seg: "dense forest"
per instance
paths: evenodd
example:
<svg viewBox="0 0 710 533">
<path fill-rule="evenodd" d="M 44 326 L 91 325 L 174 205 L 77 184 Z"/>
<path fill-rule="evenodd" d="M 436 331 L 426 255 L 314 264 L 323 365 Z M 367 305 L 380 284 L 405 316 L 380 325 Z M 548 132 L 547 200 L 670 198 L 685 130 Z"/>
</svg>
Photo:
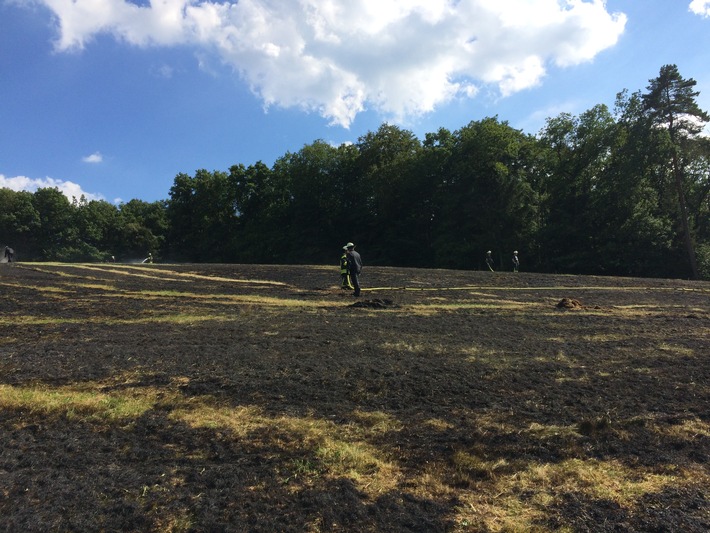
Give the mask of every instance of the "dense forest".
<svg viewBox="0 0 710 533">
<path fill-rule="evenodd" d="M 136 261 L 151 253 L 160 261 L 310 264 L 337 263 L 343 243 L 355 241 L 367 264 L 399 266 L 482 269 L 486 251 L 491 249 L 499 269 L 510 270 L 513 250 L 519 250 L 522 271 L 663 277 L 710 278 L 710 139 L 701 133 L 710 118 L 697 104 L 696 81 L 683 78 L 675 65 L 665 65 L 644 91 L 619 93 L 613 110 L 600 104 L 577 116 L 563 114 L 549 119 L 539 135 L 525 134 L 495 117 L 474 121 L 454 132 L 442 128 L 421 140 L 408 130 L 387 124 L 359 138 L 357 143 L 335 147 L 320 139 L 280 158 L 270 167 L 260 162 L 250 165 L 236 164 L 227 171 L 198 170 L 194 175 L 177 174 L 167 200 L 150 203 L 135 199 L 117 206 L 104 201 L 69 200 L 56 189 L 44 188 L 32 193 L 0 189 L 0 242 L 14 247 L 18 260 L 85 261 Z"/>
</svg>

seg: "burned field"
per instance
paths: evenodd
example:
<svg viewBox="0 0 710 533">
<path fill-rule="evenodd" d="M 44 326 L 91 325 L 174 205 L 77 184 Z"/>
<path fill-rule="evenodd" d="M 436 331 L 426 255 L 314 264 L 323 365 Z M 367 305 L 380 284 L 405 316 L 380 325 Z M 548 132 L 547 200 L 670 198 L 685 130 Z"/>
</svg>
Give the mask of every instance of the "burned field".
<svg viewBox="0 0 710 533">
<path fill-rule="evenodd" d="M 710 518 L 710 283 L 529 274 L 366 268 L 360 300 L 340 290 L 337 268 L 224 265 L 79 265 L 39 264 L 0 265 L 0 530 L 9 531 L 708 531 Z"/>
</svg>

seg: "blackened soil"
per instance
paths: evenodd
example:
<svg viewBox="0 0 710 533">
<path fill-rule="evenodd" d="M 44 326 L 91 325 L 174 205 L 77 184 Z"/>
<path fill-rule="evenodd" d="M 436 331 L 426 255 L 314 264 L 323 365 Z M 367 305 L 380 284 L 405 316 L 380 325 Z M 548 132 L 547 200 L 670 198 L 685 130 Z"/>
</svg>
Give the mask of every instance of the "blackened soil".
<svg viewBox="0 0 710 533">
<path fill-rule="evenodd" d="M 497 531 L 526 525 L 541 531 L 710 531 L 710 283 L 573 276 L 379 268 L 364 269 L 360 300 L 340 288 L 337 268 L 228 265 L 64 265 L 19 263 L 0 267 L 0 531 Z M 378 466 L 351 473 L 321 459 L 323 446 L 276 422 L 289 418 L 326 423 L 385 458 L 397 473 L 388 488 L 375 489 Z M 176 412 L 194 403 L 235 412 L 248 409 L 275 423 L 243 428 L 220 423 L 190 424 Z M 151 397 L 151 407 L 136 414 L 108 417 L 65 397 L 68 390 L 104 395 L 106 399 Z M 390 422 L 382 431 L 364 430 L 365 414 Z M 596 465 L 597 477 L 579 474 L 574 465 Z"/>
</svg>

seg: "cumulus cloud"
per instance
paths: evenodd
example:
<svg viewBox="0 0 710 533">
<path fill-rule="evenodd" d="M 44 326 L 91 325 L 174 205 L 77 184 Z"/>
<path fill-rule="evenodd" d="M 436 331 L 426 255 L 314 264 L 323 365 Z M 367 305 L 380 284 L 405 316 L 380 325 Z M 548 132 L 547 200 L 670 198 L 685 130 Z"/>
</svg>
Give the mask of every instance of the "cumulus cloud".
<svg viewBox="0 0 710 533">
<path fill-rule="evenodd" d="M 100 163 L 103 161 L 103 157 L 101 153 L 100 152 L 96 152 L 88 156 L 82 158 L 82 161 L 88 163 Z"/>
<path fill-rule="evenodd" d="M 23 191 L 34 192 L 40 188 L 56 188 L 61 192 L 71 201 L 74 197 L 78 200 L 83 196 L 88 200 L 104 200 L 103 195 L 90 193 L 83 190 L 80 185 L 70 181 L 62 181 L 51 178 L 37 179 L 29 178 L 24 176 L 6 177 L 0 173 L 0 188 L 5 188 L 17 191 Z"/>
<path fill-rule="evenodd" d="M 710 17 L 710 0 L 693 0 L 690 4 L 689 8 L 691 12 L 700 15 L 704 17 Z"/>
<path fill-rule="evenodd" d="M 135 46 L 170 46 L 188 43 L 201 53 L 211 53 L 239 73 L 266 106 L 298 107 L 319 113 L 332 123 L 348 127 L 357 114 L 369 107 L 395 119 L 423 114 L 452 99 L 474 97 L 483 85 L 495 86 L 503 96 L 540 84 L 550 65 L 569 67 L 591 60 L 602 51 L 616 44 L 626 25 L 626 15 L 607 11 L 605 0 L 296 0 L 288 2 L 280 0 L 149 0 L 140 5 L 126 0 L 39 0 L 54 12 L 58 26 L 57 51 L 84 48 L 97 34 L 112 34 L 115 38 Z"/>
</svg>

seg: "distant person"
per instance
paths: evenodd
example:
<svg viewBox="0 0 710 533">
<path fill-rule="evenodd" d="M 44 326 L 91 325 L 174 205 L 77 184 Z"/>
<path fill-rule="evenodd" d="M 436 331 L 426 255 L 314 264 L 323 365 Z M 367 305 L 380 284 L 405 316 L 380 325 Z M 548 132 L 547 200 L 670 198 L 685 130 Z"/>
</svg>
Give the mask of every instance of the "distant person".
<svg viewBox="0 0 710 533">
<path fill-rule="evenodd" d="M 141 262 L 144 263 L 153 263 L 153 258 L 152 253 L 148 253 L 148 256 Z"/>
<path fill-rule="evenodd" d="M 348 250 L 347 246 L 343 246 L 342 250 L 342 254 L 340 260 L 340 271 L 342 283 L 341 284 L 341 288 L 345 290 L 353 290 L 354 288 L 350 280 L 348 265 Z"/>
<path fill-rule="evenodd" d="M 350 277 L 351 284 L 353 285 L 354 291 L 353 295 L 357 297 L 360 296 L 361 290 L 359 282 L 359 278 L 362 268 L 362 262 L 360 254 L 354 250 L 355 246 L 351 241 L 346 246 L 347 252 L 348 270 Z"/>
<path fill-rule="evenodd" d="M 13 249 L 8 246 L 6 246 L 4 250 L 4 257 L 7 261 L 9 263 L 14 262 L 14 257 L 15 253 Z"/>
<path fill-rule="evenodd" d="M 513 266 L 513 272 L 518 272 L 519 268 L 519 264 L 518 251 L 514 251 L 513 254 L 512 260 Z"/>
<path fill-rule="evenodd" d="M 490 251 L 487 251 L 485 261 L 488 267 L 491 272 L 494 272 L 494 261 L 492 255 L 492 251 L 488 250 Z"/>
</svg>

